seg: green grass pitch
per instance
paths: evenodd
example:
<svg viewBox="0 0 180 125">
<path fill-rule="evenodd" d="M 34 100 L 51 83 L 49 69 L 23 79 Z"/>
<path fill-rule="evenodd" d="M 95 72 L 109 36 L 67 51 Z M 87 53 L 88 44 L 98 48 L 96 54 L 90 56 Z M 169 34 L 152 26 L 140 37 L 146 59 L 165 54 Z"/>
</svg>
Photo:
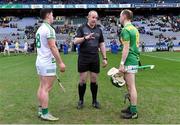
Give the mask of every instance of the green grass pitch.
<svg viewBox="0 0 180 125">
<path fill-rule="evenodd" d="M 146 123 L 150 124 L 157 123 L 180 123 L 180 53 L 176 52 L 168 52 L 158 53 L 141 53 L 141 60 L 143 65 L 148 64 L 154 64 L 156 69 L 150 70 L 139 71 L 136 78 L 136 82 L 138 93 L 138 106 L 139 118 L 136 120 L 124 120 L 120 118 L 120 110 L 128 105 L 123 103 L 123 98 L 125 91 L 125 87 L 119 89 L 113 86 L 106 74 L 109 69 L 114 66 L 117 68 L 122 54 L 115 55 L 108 53 L 107 55 L 109 64 L 107 68 L 101 68 L 101 72 L 98 78 L 99 88 L 98 98 L 102 107 L 99 111 L 91 107 L 91 96 L 90 89 L 88 84 L 85 96 L 85 106 L 83 110 L 77 110 L 76 106 L 78 99 L 77 86 L 79 77 L 77 71 L 77 53 L 72 53 L 65 55 L 61 54 L 66 66 L 66 72 L 60 75 L 62 83 L 66 89 L 66 93 L 63 93 L 56 81 L 50 95 L 49 106 L 50 112 L 61 119 L 56 122 L 48 122 L 38 119 L 37 114 L 37 101 L 36 94 L 39 83 L 36 73 L 35 65 L 36 55 L 33 54 L 29 56 L 22 55 L 6 57 L 0 55 L 0 123 L 16 123 L 20 124 L 27 123 L 35 124 L 53 123 L 57 124 L 62 123 L 74 123 L 78 124 L 95 123 L 108 124 L 117 123 L 131 124 Z"/>
</svg>

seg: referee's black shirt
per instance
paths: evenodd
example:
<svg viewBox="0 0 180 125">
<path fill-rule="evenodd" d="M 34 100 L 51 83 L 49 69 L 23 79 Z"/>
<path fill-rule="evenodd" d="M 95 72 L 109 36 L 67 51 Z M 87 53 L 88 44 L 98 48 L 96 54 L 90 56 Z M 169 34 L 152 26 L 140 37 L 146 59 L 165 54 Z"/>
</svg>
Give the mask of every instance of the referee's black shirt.
<svg viewBox="0 0 180 125">
<path fill-rule="evenodd" d="M 84 37 L 90 34 L 90 33 L 94 33 L 93 37 L 95 37 L 95 39 L 86 40 L 82 43 L 80 45 L 80 54 L 94 54 L 98 53 L 99 44 L 102 42 L 104 42 L 103 34 L 102 33 L 101 29 L 97 26 L 93 27 L 95 28 L 88 27 L 90 26 L 86 23 L 87 24 L 84 24 L 78 28 L 76 37 L 78 38 L 79 37 Z"/>
</svg>

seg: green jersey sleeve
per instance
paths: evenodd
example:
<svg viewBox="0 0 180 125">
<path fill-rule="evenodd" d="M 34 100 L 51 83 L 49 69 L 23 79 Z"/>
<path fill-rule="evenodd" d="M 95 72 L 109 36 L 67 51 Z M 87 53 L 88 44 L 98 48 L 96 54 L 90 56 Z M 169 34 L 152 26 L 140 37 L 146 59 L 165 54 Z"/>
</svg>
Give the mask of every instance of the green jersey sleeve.
<svg viewBox="0 0 180 125">
<path fill-rule="evenodd" d="M 124 42 L 126 42 L 130 41 L 130 36 L 129 32 L 125 29 L 123 29 L 120 36 L 121 36 L 121 40 Z"/>
</svg>

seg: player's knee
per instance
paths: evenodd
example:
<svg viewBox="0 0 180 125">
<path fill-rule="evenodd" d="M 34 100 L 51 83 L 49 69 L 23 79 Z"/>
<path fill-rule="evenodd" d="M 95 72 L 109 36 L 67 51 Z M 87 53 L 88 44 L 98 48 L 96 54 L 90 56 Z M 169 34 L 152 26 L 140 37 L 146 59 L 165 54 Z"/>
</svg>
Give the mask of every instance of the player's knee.
<svg viewBox="0 0 180 125">
<path fill-rule="evenodd" d="M 44 88 L 43 90 L 42 88 L 41 95 L 44 99 L 48 94 L 48 88 Z"/>
<path fill-rule="evenodd" d="M 137 93 L 136 88 L 135 87 L 131 87 L 130 89 L 129 87 L 129 92 L 131 96 L 135 96 Z"/>
<path fill-rule="evenodd" d="M 127 88 L 130 93 L 132 90 L 132 85 L 128 84 L 127 83 Z"/>
<path fill-rule="evenodd" d="M 128 89 L 130 92 L 133 91 L 133 86 L 132 85 L 128 85 Z"/>
<path fill-rule="evenodd" d="M 43 93 L 45 92 L 41 89 L 40 89 L 37 94 L 38 98 L 43 99 L 45 94 Z"/>
<path fill-rule="evenodd" d="M 49 90 L 49 86 L 48 85 L 44 85 L 42 83 L 40 89 L 41 93 L 48 92 Z"/>
<path fill-rule="evenodd" d="M 96 78 L 92 78 L 91 81 L 91 83 L 96 83 L 97 81 L 97 79 Z"/>
<path fill-rule="evenodd" d="M 52 88 L 52 85 L 49 85 L 47 89 L 48 92 L 50 92 Z"/>
<path fill-rule="evenodd" d="M 86 79 L 80 79 L 80 82 L 78 83 L 82 84 L 86 83 Z"/>
<path fill-rule="evenodd" d="M 96 83 L 97 79 L 97 76 L 93 75 L 92 75 L 90 80 L 91 80 L 92 83 Z"/>
</svg>

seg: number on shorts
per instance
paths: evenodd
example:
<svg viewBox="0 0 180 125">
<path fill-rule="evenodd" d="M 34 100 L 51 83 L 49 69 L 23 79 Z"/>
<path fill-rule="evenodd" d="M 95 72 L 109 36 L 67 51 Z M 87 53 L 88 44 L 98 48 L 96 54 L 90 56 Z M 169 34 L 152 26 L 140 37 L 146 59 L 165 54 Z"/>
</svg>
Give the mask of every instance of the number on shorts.
<svg viewBox="0 0 180 125">
<path fill-rule="evenodd" d="M 40 35 L 39 32 L 36 36 L 36 47 L 39 48 L 41 47 L 40 39 Z"/>
</svg>

